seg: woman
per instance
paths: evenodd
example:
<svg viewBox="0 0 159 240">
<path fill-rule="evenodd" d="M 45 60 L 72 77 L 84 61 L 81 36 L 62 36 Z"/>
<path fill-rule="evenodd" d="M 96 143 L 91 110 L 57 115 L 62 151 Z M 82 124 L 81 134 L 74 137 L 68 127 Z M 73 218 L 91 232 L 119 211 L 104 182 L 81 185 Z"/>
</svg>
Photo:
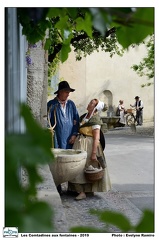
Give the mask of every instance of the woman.
<svg viewBox="0 0 159 240">
<path fill-rule="evenodd" d="M 125 116 L 126 110 L 124 105 L 124 101 L 122 100 L 120 100 L 119 103 L 118 108 L 120 112 L 120 118 L 119 123 L 122 125 L 120 126 L 125 126 Z"/>
<path fill-rule="evenodd" d="M 84 174 L 84 170 L 77 175 L 72 181 L 68 183 L 68 190 L 71 191 L 75 191 L 79 193 L 79 194 L 76 198 L 76 200 L 81 200 L 86 198 L 86 193 L 102 192 L 106 192 L 110 190 L 111 189 L 111 185 L 105 158 L 104 155 L 104 144 L 99 141 L 104 140 L 104 136 L 103 138 L 101 138 L 102 134 L 101 130 L 100 130 L 102 122 L 98 113 L 102 110 L 106 110 L 105 104 L 97 99 L 92 99 L 94 100 L 91 100 L 87 107 L 87 113 L 83 115 L 80 119 L 80 123 L 79 134 L 77 137 L 73 146 L 74 149 L 79 149 L 87 151 L 86 168 L 90 165 L 94 166 L 97 165 L 97 157 L 99 160 L 99 156 L 102 161 L 103 159 L 102 166 L 104 169 L 104 175 L 102 179 L 98 181 L 92 183 L 87 181 Z"/>
</svg>

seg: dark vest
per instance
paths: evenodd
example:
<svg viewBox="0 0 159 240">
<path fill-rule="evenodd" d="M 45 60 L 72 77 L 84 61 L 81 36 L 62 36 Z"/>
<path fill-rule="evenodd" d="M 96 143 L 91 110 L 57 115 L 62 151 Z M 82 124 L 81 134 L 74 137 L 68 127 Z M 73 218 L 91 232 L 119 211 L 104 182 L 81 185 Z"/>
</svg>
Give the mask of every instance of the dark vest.
<svg viewBox="0 0 159 240">
<path fill-rule="evenodd" d="M 141 100 L 139 100 L 139 108 L 141 105 Z M 137 101 L 135 105 L 136 105 L 137 108 Z"/>
</svg>

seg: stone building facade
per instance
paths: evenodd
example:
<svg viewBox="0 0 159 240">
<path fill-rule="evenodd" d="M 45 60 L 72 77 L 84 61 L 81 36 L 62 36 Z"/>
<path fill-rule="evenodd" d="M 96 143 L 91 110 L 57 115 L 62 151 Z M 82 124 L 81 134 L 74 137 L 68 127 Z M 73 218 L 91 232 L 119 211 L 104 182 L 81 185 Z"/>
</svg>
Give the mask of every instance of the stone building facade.
<svg viewBox="0 0 159 240">
<path fill-rule="evenodd" d="M 71 52 L 67 61 L 60 65 L 59 72 L 59 79 L 63 79 L 69 82 L 72 88 L 76 89 L 75 93 L 70 93 L 70 98 L 76 103 L 79 113 L 81 114 L 86 111 L 87 103 L 93 98 L 98 98 L 103 101 L 108 105 L 109 109 L 106 114 L 110 111 L 115 111 L 120 99 L 124 100 L 125 107 L 130 109 L 130 104 L 133 104 L 135 101 L 134 97 L 138 95 L 144 103 L 144 122 L 153 121 L 154 119 L 154 84 L 150 86 L 146 87 L 141 87 L 142 84 L 148 83 L 148 79 L 144 76 L 140 78 L 134 70 L 130 67 L 134 64 L 139 64 L 142 59 L 146 56 L 146 49 L 144 44 L 134 48 L 130 47 L 127 52 L 126 50 L 122 57 L 115 55 L 111 58 L 109 57 L 109 53 L 101 52 L 95 52 L 80 61 L 76 61 L 74 51 Z"/>
</svg>

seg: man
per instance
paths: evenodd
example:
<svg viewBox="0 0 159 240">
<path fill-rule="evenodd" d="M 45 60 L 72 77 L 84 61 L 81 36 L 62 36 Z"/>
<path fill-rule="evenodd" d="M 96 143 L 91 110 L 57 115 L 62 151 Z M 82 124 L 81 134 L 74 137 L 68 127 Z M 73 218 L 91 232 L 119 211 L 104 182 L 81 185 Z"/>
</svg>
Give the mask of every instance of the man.
<svg viewBox="0 0 159 240">
<path fill-rule="evenodd" d="M 143 110 L 144 106 L 142 101 L 138 99 L 140 99 L 139 95 L 138 97 L 137 95 L 135 98 L 135 103 L 132 105 L 130 104 L 131 107 L 135 107 L 136 109 L 136 117 L 137 125 L 140 125 L 140 127 L 143 123 Z"/>
<path fill-rule="evenodd" d="M 79 115 L 77 111 L 76 107 L 73 101 L 68 99 L 70 92 L 74 92 L 75 90 L 70 87 L 67 81 L 61 81 L 58 85 L 58 90 L 53 94 L 58 94 L 55 98 L 51 100 L 47 103 L 47 107 L 48 117 L 52 126 L 56 125 L 55 126 L 54 131 L 54 148 L 69 149 L 71 149 L 78 133 L 79 121 Z M 61 185 L 59 185 L 58 187 L 57 185 L 57 189 L 61 194 Z"/>
</svg>

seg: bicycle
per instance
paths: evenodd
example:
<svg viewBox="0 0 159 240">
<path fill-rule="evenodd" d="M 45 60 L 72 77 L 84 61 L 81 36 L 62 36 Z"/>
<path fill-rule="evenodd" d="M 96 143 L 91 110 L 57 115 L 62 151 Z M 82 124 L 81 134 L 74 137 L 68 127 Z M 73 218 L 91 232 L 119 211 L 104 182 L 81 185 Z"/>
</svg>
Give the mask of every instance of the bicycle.
<svg viewBox="0 0 159 240">
<path fill-rule="evenodd" d="M 133 124 L 137 125 L 136 116 L 134 115 L 134 111 L 136 111 L 136 109 L 127 109 L 126 118 L 126 123 L 129 127 L 130 126 Z"/>
</svg>

